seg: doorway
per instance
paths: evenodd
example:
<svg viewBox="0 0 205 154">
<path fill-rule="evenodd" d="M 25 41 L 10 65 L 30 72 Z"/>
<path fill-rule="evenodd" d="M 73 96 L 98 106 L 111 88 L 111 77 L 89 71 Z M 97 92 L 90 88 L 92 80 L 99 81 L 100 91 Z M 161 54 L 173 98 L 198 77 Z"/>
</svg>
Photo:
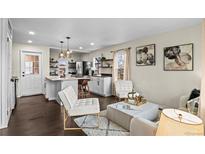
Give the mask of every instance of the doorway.
<svg viewBox="0 0 205 154">
<path fill-rule="evenodd" d="M 22 51 L 21 54 L 21 96 L 29 96 L 33 95 L 42 94 L 43 90 L 41 89 L 43 88 L 42 83 L 42 53 L 40 52 L 36 52 Z"/>
</svg>

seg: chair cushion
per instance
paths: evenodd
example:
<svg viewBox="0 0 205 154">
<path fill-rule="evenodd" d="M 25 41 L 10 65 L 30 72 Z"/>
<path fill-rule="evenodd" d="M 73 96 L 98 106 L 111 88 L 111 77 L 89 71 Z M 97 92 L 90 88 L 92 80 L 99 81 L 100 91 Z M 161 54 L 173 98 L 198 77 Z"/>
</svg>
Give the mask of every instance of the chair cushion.
<svg viewBox="0 0 205 154">
<path fill-rule="evenodd" d="M 58 92 L 58 95 L 60 99 L 66 110 L 69 110 L 71 108 L 70 104 L 65 96 L 64 92 L 63 91 L 59 91 L 61 92 Z"/>
<path fill-rule="evenodd" d="M 133 85 L 132 81 L 128 80 L 119 80 L 115 82 L 116 94 L 118 97 L 123 98 L 127 98 L 127 94 L 132 91 L 133 87 Z"/>
<path fill-rule="evenodd" d="M 120 91 L 116 93 L 116 96 L 120 98 L 128 98 L 128 92 L 124 91 Z"/>
<path fill-rule="evenodd" d="M 116 93 L 116 96 L 120 98 L 128 98 L 128 93 L 132 91 L 120 91 Z M 139 96 L 139 93 L 137 91 L 134 95 L 134 97 Z"/>
<path fill-rule="evenodd" d="M 100 112 L 100 109 L 99 102 L 98 98 L 87 98 L 85 99 L 79 99 L 76 104 L 75 104 L 71 110 L 68 110 L 68 114 L 71 116 L 77 116 L 89 114 L 96 114 Z"/>
<path fill-rule="evenodd" d="M 158 124 L 143 118 L 137 117 L 136 117 L 132 119 L 130 125 L 130 136 L 155 136 L 158 125 Z"/>
<path fill-rule="evenodd" d="M 70 87 L 65 88 L 63 91 L 64 94 L 68 102 L 69 102 L 70 108 L 73 108 L 78 100 L 77 96 L 73 88 L 71 87 L 73 86 L 68 86 Z"/>
</svg>

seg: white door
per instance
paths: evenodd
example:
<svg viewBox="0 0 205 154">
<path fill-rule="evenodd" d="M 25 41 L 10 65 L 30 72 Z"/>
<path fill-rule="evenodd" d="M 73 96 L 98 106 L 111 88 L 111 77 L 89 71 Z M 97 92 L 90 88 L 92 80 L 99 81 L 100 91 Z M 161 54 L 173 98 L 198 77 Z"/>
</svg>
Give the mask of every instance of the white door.
<svg viewBox="0 0 205 154">
<path fill-rule="evenodd" d="M 37 53 L 31 52 L 22 51 L 21 56 L 21 92 L 22 96 L 26 96 L 40 94 L 42 93 L 42 65 L 42 60 L 41 53 Z"/>
</svg>

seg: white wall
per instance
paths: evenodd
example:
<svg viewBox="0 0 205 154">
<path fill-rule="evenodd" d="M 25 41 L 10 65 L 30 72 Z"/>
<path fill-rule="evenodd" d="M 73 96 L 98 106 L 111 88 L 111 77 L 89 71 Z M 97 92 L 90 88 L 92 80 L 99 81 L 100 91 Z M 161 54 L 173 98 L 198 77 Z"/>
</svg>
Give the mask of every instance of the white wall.
<svg viewBox="0 0 205 154">
<path fill-rule="evenodd" d="M 205 19 L 203 20 L 202 29 L 203 29 L 202 34 L 202 76 L 201 91 L 200 110 L 200 116 L 204 123 L 205 123 Z"/>
<path fill-rule="evenodd" d="M 201 25 L 195 25 L 197 26 L 186 28 L 180 29 L 175 31 L 161 34 L 128 42 L 118 45 L 103 49 L 98 50 L 91 53 L 87 55 L 82 57 L 84 61 L 85 59 L 92 60 L 93 57 L 99 57 L 102 53 L 107 59 L 112 57 L 110 51 L 117 50 L 123 48 L 131 47 L 131 57 L 130 61 L 131 65 L 131 79 L 134 83 L 135 89 L 139 92 L 149 100 L 161 104 L 165 104 L 172 107 L 178 107 L 179 97 L 185 94 L 189 94 L 193 88 L 200 88 L 201 74 L 201 36 L 202 30 Z M 163 71 L 163 48 L 166 47 L 176 45 L 185 44 L 187 43 L 194 43 L 194 71 Z M 156 66 L 136 66 L 136 53 L 135 48 L 143 45 L 152 44 L 156 44 Z"/>
<path fill-rule="evenodd" d="M 19 77 L 19 78 L 21 77 L 20 66 L 20 52 L 23 51 L 40 52 L 42 52 L 43 58 L 43 79 L 44 77 L 49 75 L 49 53 L 50 55 L 49 51 L 49 47 L 41 46 L 37 46 L 26 44 L 22 44 L 14 43 L 13 45 L 13 49 L 12 66 L 12 75 L 15 76 Z M 18 89 L 18 96 L 22 95 L 20 93 L 20 82 L 19 80 Z"/>
<path fill-rule="evenodd" d="M 1 46 L 2 38 L 2 19 L 0 19 L 0 41 L 1 39 L 0 46 L 1 44 L 0 49 L 0 61 L 1 59 L 0 66 L 0 129 L 2 126 L 2 107 L 1 109 L 2 103 L 2 44 Z"/>
</svg>

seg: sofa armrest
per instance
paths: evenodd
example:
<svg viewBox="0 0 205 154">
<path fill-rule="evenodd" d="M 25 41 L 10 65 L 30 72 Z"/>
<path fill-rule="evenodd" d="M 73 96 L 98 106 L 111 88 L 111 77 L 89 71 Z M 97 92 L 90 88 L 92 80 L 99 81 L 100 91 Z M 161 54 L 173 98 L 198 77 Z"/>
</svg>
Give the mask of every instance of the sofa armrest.
<svg viewBox="0 0 205 154">
<path fill-rule="evenodd" d="M 132 118 L 130 125 L 130 136 L 155 136 L 158 125 L 155 123 L 151 121 L 147 120 L 143 118 L 135 117 L 136 118 Z"/>
</svg>

